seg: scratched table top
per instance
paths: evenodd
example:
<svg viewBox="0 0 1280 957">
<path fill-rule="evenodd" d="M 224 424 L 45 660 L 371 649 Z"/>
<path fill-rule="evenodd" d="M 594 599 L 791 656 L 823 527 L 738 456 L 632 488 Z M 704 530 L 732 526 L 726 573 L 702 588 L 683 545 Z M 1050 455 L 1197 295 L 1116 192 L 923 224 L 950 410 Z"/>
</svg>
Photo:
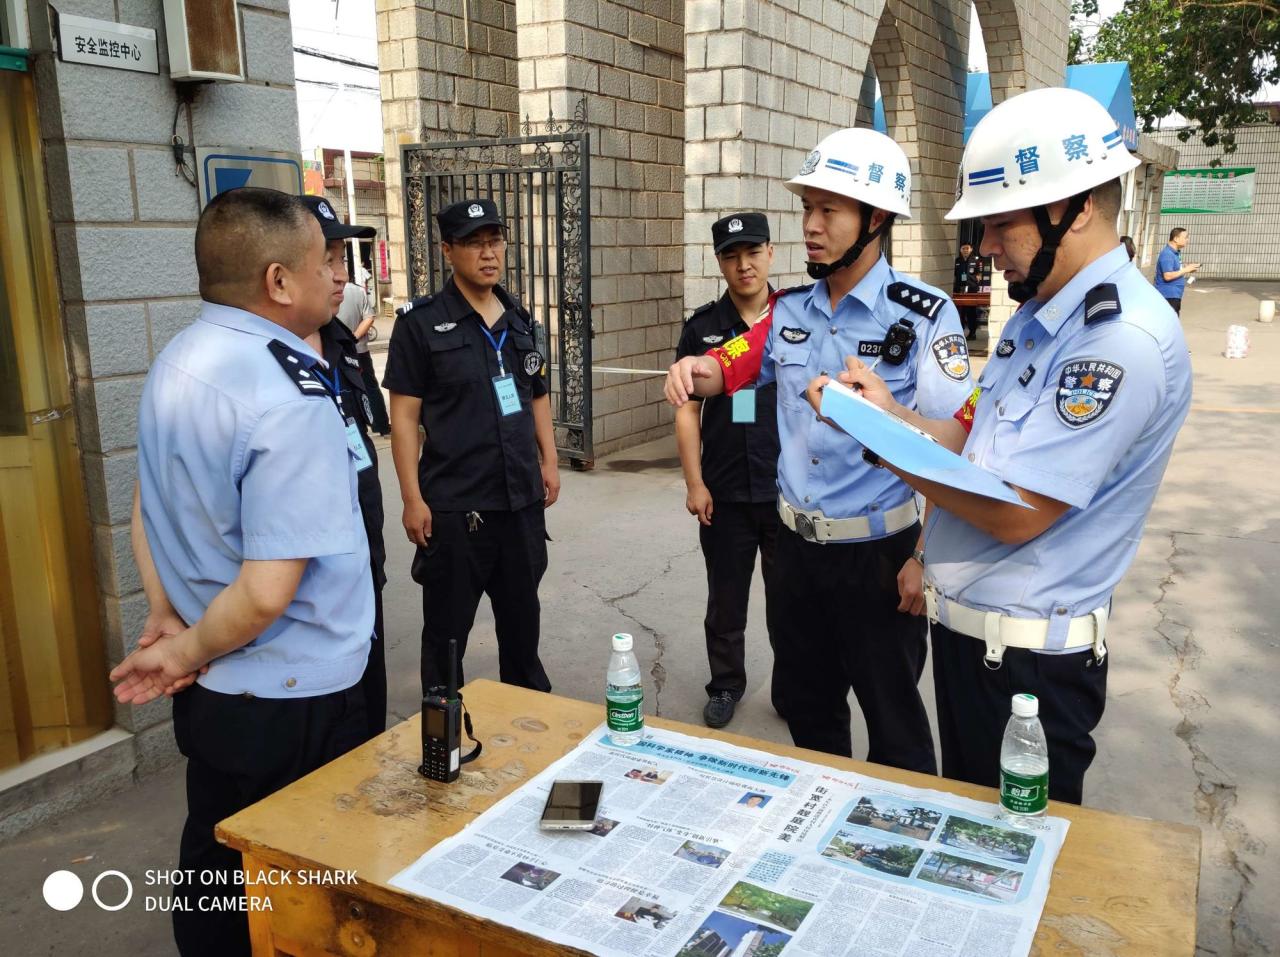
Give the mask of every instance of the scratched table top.
<svg viewBox="0 0 1280 957">
<path fill-rule="evenodd" d="M 497 940 L 522 940 L 518 953 L 576 953 L 571 949 L 543 943 L 388 886 L 388 881 L 430 848 L 449 837 L 577 745 L 603 718 L 603 706 L 481 680 L 468 684 L 463 692 L 485 750 L 451 785 L 426 781 L 416 772 L 422 756 L 418 715 L 219 825 L 218 839 L 255 859 L 281 868 L 356 870 L 359 884 L 345 892 L 430 922 Z M 1193 954 L 1201 835 L 1196 828 L 1051 802 L 1048 812 L 1073 822 L 1056 865 L 1033 952 L 1123 955 Z M 997 802 L 996 790 L 833 756 L 653 717 L 650 725 L 819 763 L 917 787 L 933 788 L 984 801 Z"/>
</svg>

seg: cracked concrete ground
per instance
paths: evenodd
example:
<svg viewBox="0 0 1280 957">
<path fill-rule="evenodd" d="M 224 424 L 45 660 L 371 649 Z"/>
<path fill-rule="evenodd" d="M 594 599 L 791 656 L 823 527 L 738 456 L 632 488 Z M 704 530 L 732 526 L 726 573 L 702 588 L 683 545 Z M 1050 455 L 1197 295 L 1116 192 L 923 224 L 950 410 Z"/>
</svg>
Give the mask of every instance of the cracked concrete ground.
<svg viewBox="0 0 1280 957">
<path fill-rule="evenodd" d="M 1087 804 L 1129 814 L 1197 824 L 1204 835 L 1197 954 L 1239 957 L 1280 953 L 1280 864 L 1266 850 L 1280 845 L 1280 774 L 1274 756 L 1280 700 L 1280 587 L 1280 385 L 1280 327 L 1256 324 L 1257 298 L 1280 295 L 1280 286 L 1202 282 L 1190 289 L 1183 313 L 1196 371 L 1196 398 L 1134 565 L 1117 594 L 1113 620 L 1110 700 L 1099 734 L 1099 756 L 1086 782 Z M 565 472 L 563 497 L 548 515 L 552 563 L 543 584 L 544 661 L 559 694 L 600 701 L 610 634 L 632 632 L 647 680 L 647 710 L 696 724 L 705 700 L 706 664 L 701 625 L 706 584 L 694 521 L 688 516 L 673 442 L 662 442 L 604 459 L 592 473 Z M 109 867 L 140 878 L 147 869 L 174 866 L 182 815 L 182 775 L 179 767 L 0 846 L 0 925 L 25 954 L 75 955 L 92 952 L 106 957 L 171 953 L 167 916 L 133 906 L 113 915 L 84 904 L 68 915 L 55 914 L 40 901 L 40 883 L 52 869 L 68 868 L 90 878 Z M 419 595 L 407 576 L 410 555 L 393 513 L 388 524 L 390 585 L 387 594 L 391 708 L 401 718 L 416 710 Z M 748 669 L 750 688 L 730 729 L 783 743 L 788 731 L 768 705 L 768 648 L 758 577 L 750 610 Z M 492 616 L 483 604 L 468 654 L 469 676 L 497 676 Z M 1248 360 L 1223 359 L 1226 325 L 1247 323 L 1254 344 Z M 397 501 L 388 455 L 383 481 L 389 505 Z M 477 714 L 477 729 L 482 739 L 499 719 Z M 865 732 L 855 725 L 855 753 L 865 753 Z M 924 699 L 933 712 L 927 668 Z M 1095 953 L 1112 953 L 1111 944 L 1101 941 Z"/>
</svg>

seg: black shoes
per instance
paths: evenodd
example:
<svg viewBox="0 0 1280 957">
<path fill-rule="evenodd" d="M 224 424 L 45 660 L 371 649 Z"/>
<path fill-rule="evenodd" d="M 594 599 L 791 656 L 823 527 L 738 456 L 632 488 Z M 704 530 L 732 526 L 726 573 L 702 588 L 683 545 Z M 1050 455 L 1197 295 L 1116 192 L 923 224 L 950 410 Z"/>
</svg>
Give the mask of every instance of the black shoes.
<svg viewBox="0 0 1280 957">
<path fill-rule="evenodd" d="M 724 727 L 733 719 L 736 703 L 731 693 L 726 691 L 720 691 L 711 696 L 703 712 L 704 723 L 710 728 L 717 729 Z"/>
</svg>

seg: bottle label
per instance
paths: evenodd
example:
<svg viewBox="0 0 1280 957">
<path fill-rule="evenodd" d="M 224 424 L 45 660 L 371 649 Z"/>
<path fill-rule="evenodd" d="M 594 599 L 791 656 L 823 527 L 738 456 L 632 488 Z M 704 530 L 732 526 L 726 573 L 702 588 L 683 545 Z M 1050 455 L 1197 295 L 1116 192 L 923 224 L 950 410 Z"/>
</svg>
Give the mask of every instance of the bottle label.
<svg viewBox="0 0 1280 957">
<path fill-rule="evenodd" d="M 630 689 L 616 692 L 610 690 L 606 695 L 607 728 L 612 732 L 624 733 L 638 731 L 643 728 L 643 715 L 642 711 L 643 693 L 640 689 Z"/>
<path fill-rule="evenodd" d="M 1022 775 L 1011 772 L 1002 767 L 1000 773 L 1000 784 L 1001 804 L 1008 811 L 1019 814 L 1038 814 L 1046 809 L 1048 797 L 1048 772 L 1037 775 Z"/>
</svg>

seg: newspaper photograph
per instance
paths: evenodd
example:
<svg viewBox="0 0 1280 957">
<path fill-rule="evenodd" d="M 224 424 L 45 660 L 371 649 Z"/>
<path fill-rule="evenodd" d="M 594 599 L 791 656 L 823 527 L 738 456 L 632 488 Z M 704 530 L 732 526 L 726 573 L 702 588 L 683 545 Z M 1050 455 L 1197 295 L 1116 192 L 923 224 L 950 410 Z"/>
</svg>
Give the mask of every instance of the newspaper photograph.
<svg viewBox="0 0 1280 957">
<path fill-rule="evenodd" d="M 519 930 L 606 957 L 635 955 L 654 957 L 822 957 L 1018 957 L 1028 955 L 1069 821 L 1050 817 L 1036 819 L 1030 829 L 1014 829 L 1000 819 L 1000 807 L 936 791 L 907 787 L 794 759 L 659 729 L 631 747 L 613 746 L 603 724 L 569 753 L 393 878 L 392 886 Z M 553 780 L 604 781 L 599 814 L 589 831 L 543 831 L 538 822 Z"/>
</svg>

